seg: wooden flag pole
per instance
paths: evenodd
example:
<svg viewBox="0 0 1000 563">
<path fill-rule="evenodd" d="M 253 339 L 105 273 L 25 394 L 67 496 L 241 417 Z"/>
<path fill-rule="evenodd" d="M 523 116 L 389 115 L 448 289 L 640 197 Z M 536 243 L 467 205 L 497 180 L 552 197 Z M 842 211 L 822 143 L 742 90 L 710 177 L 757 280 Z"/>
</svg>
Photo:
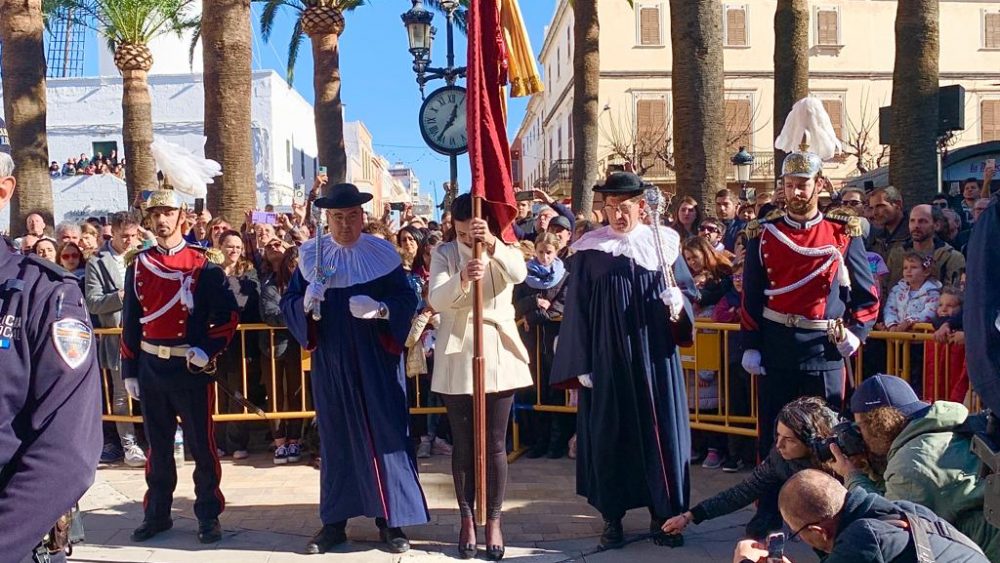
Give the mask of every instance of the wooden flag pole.
<svg viewBox="0 0 1000 563">
<path fill-rule="evenodd" d="M 483 292 L 481 280 L 473 281 L 473 341 L 474 345 L 473 366 L 473 413 L 476 497 L 475 498 L 475 523 L 480 526 L 485 526 L 486 522 L 486 410 L 485 385 L 485 364 L 483 338 Z M 473 196 L 473 217 L 479 220 L 482 216 L 482 197 Z M 481 259 L 483 248 L 483 241 L 475 240 L 473 248 L 473 258 Z"/>
</svg>

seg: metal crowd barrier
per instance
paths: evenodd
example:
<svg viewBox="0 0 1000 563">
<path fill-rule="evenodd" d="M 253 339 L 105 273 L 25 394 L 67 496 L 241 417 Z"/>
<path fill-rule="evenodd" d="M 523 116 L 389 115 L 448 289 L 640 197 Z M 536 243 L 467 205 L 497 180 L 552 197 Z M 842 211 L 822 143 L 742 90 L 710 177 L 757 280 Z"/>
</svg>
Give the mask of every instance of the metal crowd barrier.
<svg viewBox="0 0 1000 563">
<path fill-rule="evenodd" d="M 688 393 L 691 428 L 696 429 L 752 437 L 756 436 L 756 380 L 743 372 L 732 339 L 738 337 L 739 325 L 699 320 L 695 322 L 696 336 L 693 346 L 680 349 L 680 357 Z M 928 353 L 932 354 L 931 370 L 922 374 L 928 400 L 947 399 L 955 384 L 964 374 L 954 373 L 951 346 L 934 343 L 930 325 L 919 325 L 911 332 L 872 331 L 865 346 L 853 360 L 853 379 L 856 384 L 875 371 L 864 367 L 874 360 L 881 372 L 897 375 L 911 382 L 923 369 Z M 251 421 L 287 419 L 308 419 L 314 417 L 309 380 L 312 359 L 304 349 L 301 353 L 301 367 L 293 400 L 282 407 L 274 393 L 262 404 L 255 405 L 263 411 L 263 416 L 244 407 L 234 412 L 225 412 L 226 394 L 216 392 L 216 408 L 213 417 L 216 421 Z M 241 324 L 231 346 L 240 345 L 239 381 L 234 384 L 230 381 L 230 389 L 249 399 L 255 396 L 255 387 L 264 383 L 264 370 L 260 370 L 260 381 L 252 382 L 250 366 L 255 362 L 270 362 L 271 389 L 276 389 L 276 361 L 273 355 L 247 360 L 248 340 L 266 331 L 268 345 L 273 349 L 277 332 L 285 329 L 264 324 Z M 538 342 L 534 359 L 535 403 L 516 403 L 516 410 L 576 414 L 574 392 L 565 391 L 559 404 L 546 404 L 541 401 L 544 375 L 540 373 L 542 346 Z M 410 413 L 414 415 L 445 414 L 444 407 L 428 405 L 429 374 L 410 379 Z M 112 373 L 102 364 L 104 420 L 115 422 L 142 422 L 135 402 L 127 401 L 127 415 L 113 415 Z M 731 395 L 735 378 L 745 378 L 748 396 L 738 398 Z M 121 333 L 120 329 L 96 329 L 99 346 Z M 974 411 L 981 409 L 978 398 L 968 391 L 962 401 Z M 742 402 L 747 405 L 747 412 L 735 413 L 732 405 Z M 519 443 L 518 430 L 515 422 L 515 445 Z M 875 358 L 880 346 L 885 349 Z M 914 365 L 915 358 L 925 360 Z M 109 344 L 117 345 L 116 337 Z"/>
</svg>

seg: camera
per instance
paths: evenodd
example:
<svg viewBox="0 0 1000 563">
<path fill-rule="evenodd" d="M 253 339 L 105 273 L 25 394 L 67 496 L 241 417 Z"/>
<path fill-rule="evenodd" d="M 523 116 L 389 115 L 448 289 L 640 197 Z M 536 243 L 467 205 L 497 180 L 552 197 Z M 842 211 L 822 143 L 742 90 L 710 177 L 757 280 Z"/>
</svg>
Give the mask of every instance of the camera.
<svg viewBox="0 0 1000 563">
<path fill-rule="evenodd" d="M 846 421 L 838 424 L 832 429 L 833 435 L 827 438 L 817 438 L 812 441 L 811 447 L 819 462 L 828 462 L 834 458 L 830 448 L 830 444 L 837 444 L 845 456 L 851 456 L 863 453 L 867 450 L 859 428 L 855 422 Z"/>
</svg>

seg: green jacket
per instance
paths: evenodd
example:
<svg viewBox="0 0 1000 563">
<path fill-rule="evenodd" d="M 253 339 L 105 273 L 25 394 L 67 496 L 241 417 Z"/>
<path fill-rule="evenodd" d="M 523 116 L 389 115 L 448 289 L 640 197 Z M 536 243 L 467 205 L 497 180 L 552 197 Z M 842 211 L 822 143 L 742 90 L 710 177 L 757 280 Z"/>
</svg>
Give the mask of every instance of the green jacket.
<svg viewBox="0 0 1000 563">
<path fill-rule="evenodd" d="M 962 404 L 945 401 L 933 402 L 925 417 L 911 420 L 891 445 L 884 474 L 884 496 L 890 500 L 906 500 L 926 506 L 953 525 L 979 545 L 991 561 L 1000 562 L 1000 529 L 994 528 L 985 521 L 983 511 L 985 480 L 978 478 L 981 462 L 971 451 L 971 436 L 954 434 L 953 429 L 964 422 L 968 416 L 968 409 Z M 870 478 L 860 472 L 854 472 L 847 479 L 848 488 L 861 487 L 869 492 L 882 492 Z"/>
</svg>

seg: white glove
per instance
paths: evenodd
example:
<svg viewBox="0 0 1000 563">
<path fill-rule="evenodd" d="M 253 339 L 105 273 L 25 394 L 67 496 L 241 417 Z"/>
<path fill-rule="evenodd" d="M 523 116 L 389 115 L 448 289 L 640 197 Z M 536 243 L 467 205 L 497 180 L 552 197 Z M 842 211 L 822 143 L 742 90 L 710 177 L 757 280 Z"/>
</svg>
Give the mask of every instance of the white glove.
<svg viewBox="0 0 1000 563">
<path fill-rule="evenodd" d="M 127 378 L 123 380 L 125 389 L 129 397 L 135 400 L 140 400 L 140 392 L 138 380 L 137 378 Z"/>
<path fill-rule="evenodd" d="M 586 374 L 578 376 L 579 383 L 584 387 L 589 388 L 593 388 L 593 382 L 591 374 Z"/>
<path fill-rule="evenodd" d="M 366 295 L 359 295 L 349 298 L 349 304 L 351 314 L 356 318 L 369 320 L 376 319 L 388 318 L 387 310 L 384 317 L 380 315 L 380 308 L 384 308 L 383 304 Z"/>
<path fill-rule="evenodd" d="M 199 368 L 205 367 L 209 363 L 209 358 L 205 352 L 201 349 L 196 347 L 188 348 L 186 355 L 187 362 Z"/>
<path fill-rule="evenodd" d="M 680 288 L 676 287 L 669 287 L 660 293 L 660 298 L 667 307 L 672 317 L 678 317 L 684 310 L 684 297 Z"/>
<path fill-rule="evenodd" d="M 327 289 L 325 283 L 311 282 L 307 287 L 303 299 L 303 306 L 306 313 L 310 312 L 317 307 L 324 301 L 326 289 Z"/>
<path fill-rule="evenodd" d="M 758 376 L 767 374 L 762 364 L 761 353 L 757 350 L 749 349 L 744 352 L 742 359 L 742 365 L 743 369 L 752 375 Z"/>
<path fill-rule="evenodd" d="M 846 337 L 843 341 L 837 343 L 837 349 L 844 358 L 850 358 L 860 348 L 861 344 L 860 339 L 850 331 L 845 331 Z"/>
</svg>

